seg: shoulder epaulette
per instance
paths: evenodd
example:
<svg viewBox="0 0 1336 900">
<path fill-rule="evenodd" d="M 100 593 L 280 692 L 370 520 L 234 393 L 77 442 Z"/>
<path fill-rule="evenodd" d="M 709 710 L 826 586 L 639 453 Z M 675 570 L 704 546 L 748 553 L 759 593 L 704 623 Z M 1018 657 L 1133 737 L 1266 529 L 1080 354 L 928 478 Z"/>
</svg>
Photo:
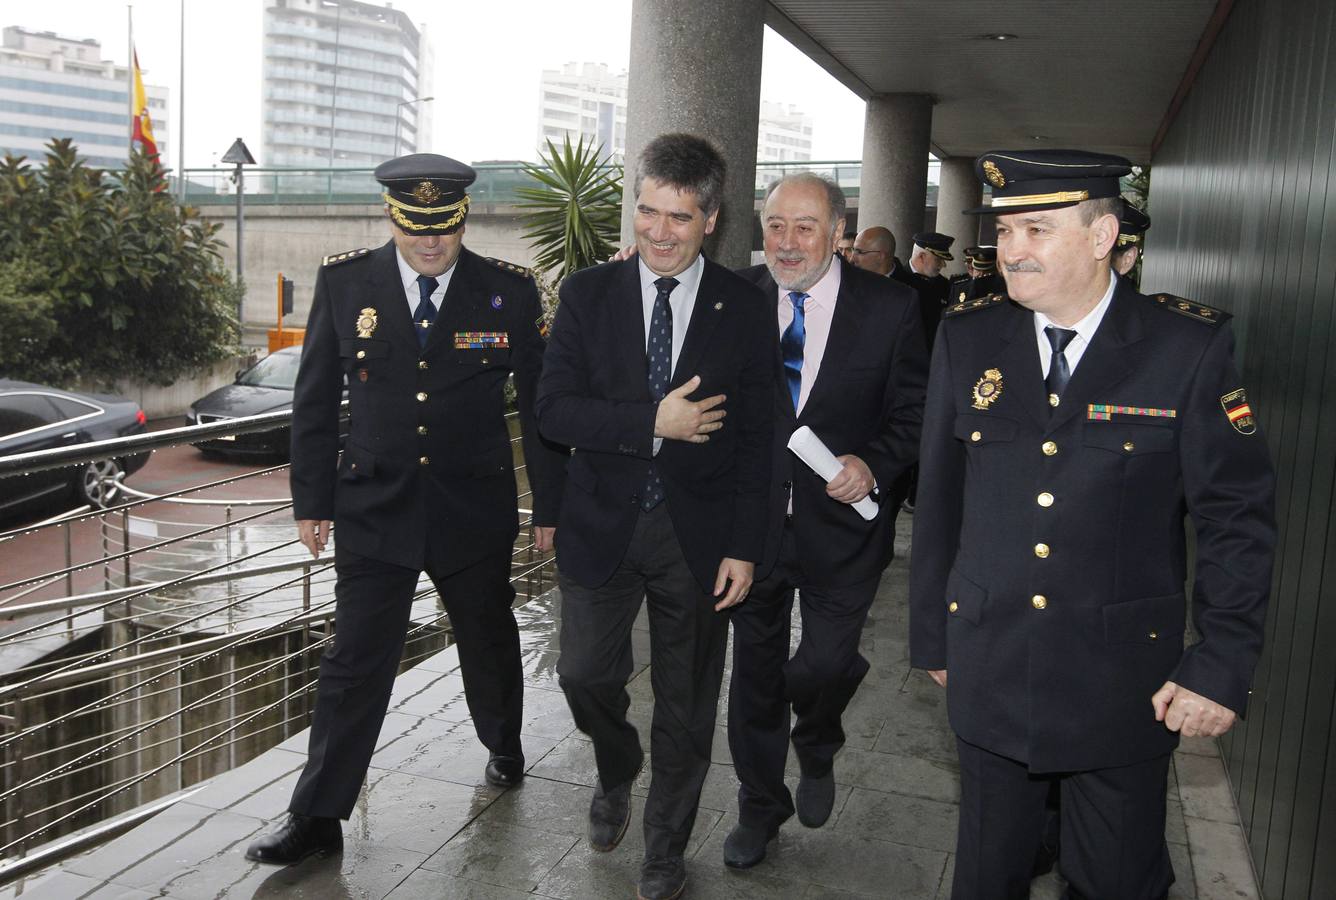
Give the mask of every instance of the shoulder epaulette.
<svg viewBox="0 0 1336 900">
<path fill-rule="evenodd" d="M 330 255 L 323 258 L 322 265 L 327 266 L 335 265 L 344 262 L 362 257 L 370 253 L 370 249 L 366 248 L 360 248 L 341 253 Z"/>
<path fill-rule="evenodd" d="M 972 278 L 967 274 L 958 274 L 950 278 L 947 293 L 947 306 L 965 302 L 968 298 L 968 294 Z"/>
<path fill-rule="evenodd" d="M 946 307 L 942 313 L 943 317 L 956 315 L 998 305 L 1006 302 L 1008 298 L 1005 293 L 993 293 L 985 296 L 952 304 Z"/>
<path fill-rule="evenodd" d="M 1231 318 L 1231 314 L 1215 308 L 1166 293 L 1158 293 L 1150 296 L 1151 300 L 1166 309 L 1195 320 L 1209 324 L 1219 324 Z"/>
<path fill-rule="evenodd" d="M 484 261 L 504 271 L 524 277 L 532 277 L 532 273 L 531 269 L 500 259 L 489 257 L 483 257 Z"/>
</svg>

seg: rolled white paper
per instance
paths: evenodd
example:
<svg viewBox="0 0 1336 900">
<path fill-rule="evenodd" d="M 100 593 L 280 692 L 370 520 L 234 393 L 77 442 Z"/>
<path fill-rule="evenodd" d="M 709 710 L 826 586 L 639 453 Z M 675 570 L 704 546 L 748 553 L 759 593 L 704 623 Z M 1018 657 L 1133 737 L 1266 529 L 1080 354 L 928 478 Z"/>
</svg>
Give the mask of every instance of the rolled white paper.
<svg viewBox="0 0 1336 900">
<path fill-rule="evenodd" d="M 794 454 L 820 477 L 828 483 L 839 474 L 843 467 L 830 450 L 807 425 L 798 428 L 790 437 L 787 446 Z M 851 505 L 861 517 L 868 521 L 875 519 L 879 509 L 878 505 L 868 496 Z"/>
</svg>

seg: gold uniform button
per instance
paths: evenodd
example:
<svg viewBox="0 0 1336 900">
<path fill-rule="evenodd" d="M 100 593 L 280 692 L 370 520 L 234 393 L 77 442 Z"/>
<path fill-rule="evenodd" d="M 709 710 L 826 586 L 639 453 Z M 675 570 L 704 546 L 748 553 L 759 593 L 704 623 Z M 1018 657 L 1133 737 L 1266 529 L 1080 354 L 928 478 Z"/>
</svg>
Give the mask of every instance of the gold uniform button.
<svg viewBox="0 0 1336 900">
<path fill-rule="evenodd" d="M 420 360 L 417 367 L 421 370 L 425 370 L 428 369 L 428 362 L 425 360 Z"/>
<path fill-rule="evenodd" d="M 1059 396 L 1055 393 L 1050 393 L 1048 396 L 1048 402 L 1051 407 L 1057 407 L 1059 404 Z"/>
<path fill-rule="evenodd" d="M 1045 559 L 1049 557 L 1050 553 L 1050 547 L 1045 543 L 1037 543 L 1034 548 L 1034 553 L 1038 558 Z"/>
<path fill-rule="evenodd" d="M 1037 594 L 1032 597 L 1031 604 L 1037 610 L 1044 610 L 1048 603 L 1047 598 L 1043 595 Z"/>
<path fill-rule="evenodd" d="M 1158 632 L 1152 631 L 1148 633 L 1148 638 L 1152 641 L 1158 640 Z"/>
<path fill-rule="evenodd" d="M 423 425 L 419 425 L 417 428 L 417 435 L 427 435 L 428 431 L 427 427 Z"/>
<path fill-rule="evenodd" d="M 975 442 L 979 442 L 982 437 L 981 432 L 976 430 L 972 432 L 970 437 L 971 441 Z"/>
<path fill-rule="evenodd" d="M 416 395 L 416 399 L 420 402 L 424 402 L 427 400 L 428 396 L 426 392 L 418 392 Z"/>
<path fill-rule="evenodd" d="M 1048 492 L 1042 492 L 1037 497 L 1037 503 L 1042 507 L 1048 508 L 1052 506 L 1054 502 L 1054 496 Z"/>
<path fill-rule="evenodd" d="M 356 356 L 357 359 L 364 359 L 366 356 L 366 351 L 362 350 L 358 350 Z"/>
<path fill-rule="evenodd" d="M 1055 442 L 1050 440 L 1043 443 L 1041 448 L 1044 455 L 1049 456 L 1053 456 L 1058 452 L 1058 448 Z"/>
<path fill-rule="evenodd" d="M 1123 449 L 1127 452 L 1131 452 L 1135 449 L 1135 445 L 1133 441 L 1128 441 L 1123 444 Z"/>
<path fill-rule="evenodd" d="M 430 461 L 428 456 L 422 456 L 419 460 L 420 465 L 424 466 L 429 465 Z"/>
<path fill-rule="evenodd" d="M 953 614 L 957 612 L 959 608 L 957 601 L 952 601 L 948 606 L 948 611 Z"/>
</svg>

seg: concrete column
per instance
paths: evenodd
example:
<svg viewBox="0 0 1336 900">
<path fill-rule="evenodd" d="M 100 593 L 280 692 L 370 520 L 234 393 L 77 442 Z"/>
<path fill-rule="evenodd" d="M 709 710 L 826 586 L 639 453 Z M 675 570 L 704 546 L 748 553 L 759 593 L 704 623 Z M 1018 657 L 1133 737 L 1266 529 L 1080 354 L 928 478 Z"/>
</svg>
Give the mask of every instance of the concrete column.
<svg viewBox="0 0 1336 900">
<path fill-rule="evenodd" d="M 643 146 L 663 132 L 685 131 L 707 138 L 715 144 L 727 162 L 727 173 L 723 202 L 715 232 L 705 243 L 706 254 L 725 267 L 749 265 L 753 231 L 755 175 L 765 0 L 633 0 L 626 136 L 626 173 L 622 221 L 623 241 L 633 240 L 635 161 Z"/>
<path fill-rule="evenodd" d="M 947 265 L 945 272 L 949 275 L 965 273 L 964 249 L 978 244 L 979 217 L 962 215 L 961 210 L 977 207 L 981 204 L 982 188 L 974 173 L 974 159 L 970 157 L 949 157 L 941 161 L 937 208 L 936 231 L 956 237 L 952 252 L 956 259 Z"/>
<path fill-rule="evenodd" d="M 897 240 L 897 254 L 902 262 L 907 262 L 913 233 L 923 230 L 930 143 L 932 99 L 925 94 L 880 94 L 867 100 L 858 219 L 860 229 L 880 225 L 890 229 Z"/>
</svg>

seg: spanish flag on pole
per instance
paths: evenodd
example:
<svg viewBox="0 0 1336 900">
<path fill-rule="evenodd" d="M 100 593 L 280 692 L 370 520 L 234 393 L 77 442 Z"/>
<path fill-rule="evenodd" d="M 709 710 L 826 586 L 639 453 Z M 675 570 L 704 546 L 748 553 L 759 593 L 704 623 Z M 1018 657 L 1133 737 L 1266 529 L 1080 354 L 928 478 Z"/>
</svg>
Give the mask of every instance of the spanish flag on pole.
<svg viewBox="0 0 1336 900">
<path fill-rule="evenodd" d="M 139 142 L 145 154 L 156 161 L 159 153 L 153 133 L 152 124 L 136 51 L 133 55 L 133 102 L 132 141 Z"/>
</svg>

